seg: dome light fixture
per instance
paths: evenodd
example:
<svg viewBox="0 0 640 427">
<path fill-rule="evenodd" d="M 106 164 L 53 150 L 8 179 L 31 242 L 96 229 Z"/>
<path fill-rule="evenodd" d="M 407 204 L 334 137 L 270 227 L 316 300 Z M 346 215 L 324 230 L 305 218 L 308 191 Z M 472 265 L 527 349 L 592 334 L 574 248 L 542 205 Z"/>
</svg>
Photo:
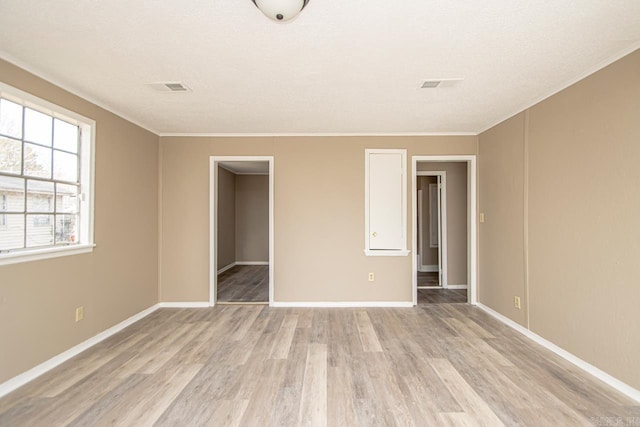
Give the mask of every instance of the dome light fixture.
<svg viewBox="0 0 640 427">
<path fill-rule="evenodd" d="M 261 10 L 264 15 L 275 21 L 287 21 L 292 19 L 297 16 L 304 7 L 308 4 L 309 0 L 252 0 L 255 5 Z"/>
</svg>

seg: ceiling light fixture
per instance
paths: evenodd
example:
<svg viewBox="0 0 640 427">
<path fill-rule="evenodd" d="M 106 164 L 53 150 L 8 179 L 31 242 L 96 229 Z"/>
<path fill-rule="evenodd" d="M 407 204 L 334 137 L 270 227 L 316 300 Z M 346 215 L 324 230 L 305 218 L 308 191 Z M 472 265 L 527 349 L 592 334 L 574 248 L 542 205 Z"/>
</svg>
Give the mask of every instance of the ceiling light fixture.
<svg viewBox="0 0 640 427">
<path fill-rule="evenodd" d="M 308 4 L 309 0 L 252 0 L 253 3 L 268 17 L 273 20 L 280 21 L 287 21 L 292 19 L 299 14 L 302 9 Z"/>
</svg>

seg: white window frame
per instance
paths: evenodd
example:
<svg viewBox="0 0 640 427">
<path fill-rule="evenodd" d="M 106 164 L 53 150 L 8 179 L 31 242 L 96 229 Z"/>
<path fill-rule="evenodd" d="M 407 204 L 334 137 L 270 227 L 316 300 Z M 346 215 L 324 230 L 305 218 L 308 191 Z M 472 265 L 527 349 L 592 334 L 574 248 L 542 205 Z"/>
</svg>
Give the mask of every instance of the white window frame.
<svg viewBox="0 0 640 427">
<path fill-rule="evenodd" d="M 365 149 L 365 247 L 364 252 L 366 256 L 407 256 L 410 252 L 407 248 L 407 225 L 406 221 L 407 215 L 407 149 Z M 402 247 L 405 249 L 371 249 L 369 237 L 370 229 L 370 209 L 369 205 L 370 187 L 370 156 L 373 154 L 397 154 L 401 156 L 402 172 L 402 222 L 403 238 Z"/>
<path fill-rule="evenodd" d="M 33 248 L 24 248 L 0 252 L 0 265 L 12 264 L 59 257 L 92 252 L 94 247 L 94 231 L 95 141 L 96 124 L 94 120 L 85 117 L 74 112 L 1 82 L 0 83 L 0 97 L 76 125 L 80 128 L 80 153 L 79 157 L 80 167 L 80 191 L 79 198 L 80 206 L 79 213 L 80 221 L 79 238 L 78 243 L 60 246 L 49 246 Z"/>
</svg>

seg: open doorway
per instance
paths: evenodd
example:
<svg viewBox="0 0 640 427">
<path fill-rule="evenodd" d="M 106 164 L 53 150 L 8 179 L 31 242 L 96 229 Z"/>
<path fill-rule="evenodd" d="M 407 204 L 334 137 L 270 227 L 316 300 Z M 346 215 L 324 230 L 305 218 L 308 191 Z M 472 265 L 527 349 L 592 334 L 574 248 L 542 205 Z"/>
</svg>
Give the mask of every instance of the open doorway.
<svg viewBox="0 0 640 427">
<path fill-rule="evenodd" d="M 413 161 L 413 247 L 414 251 L 413 266 L 414 304 L 447 303 L 475 303 L 476 265 L 475 232 L 475 156 L 414 156 Z"/>
<path fill-rule="evenodd" d="M 224 157 L 211 157 L 210 173 L 211 177 L 210 200 L 211 222 L 210 245 L 210 304 L 269 304 L 273 298 L 273 157 Z"/>
<path fill-rule="evenodd" d="M 417 253 L 417 274 L 418 290 L 447 288 L 447 250 L 446 246 L 447 242 L 446 220 L 447 216 L 446 207 L 446 171 L 417 171 L 417 178 L 417 228 Z"/>
</svg>

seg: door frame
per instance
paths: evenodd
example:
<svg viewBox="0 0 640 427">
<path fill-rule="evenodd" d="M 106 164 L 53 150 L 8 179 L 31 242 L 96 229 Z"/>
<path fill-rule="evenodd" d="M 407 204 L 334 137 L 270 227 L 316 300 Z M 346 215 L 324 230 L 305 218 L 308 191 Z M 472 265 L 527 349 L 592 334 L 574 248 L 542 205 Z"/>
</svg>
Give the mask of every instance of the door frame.
<svg viewBox="0 0 640 427">
<path fill-rule="evenodd" d="M 467 164 L 467 278 L 468 290 L 467 295 L 469 304 L 477 305 L 477 230 L 478 226 L 477 221 L 477 155 L 427 155 L 425 156 L 412 156 L 412 190 L 411 194 L 417 194 L 417 166 L 419 162 L 462 162 Z M 412 197 L 412 248 L 415 255 L 417 252 L 417 202 L 416 197 Z M 412 260 L 413 305 L 417 305 L 417 257 L 413 255 Z"/>
<path fill-rule="evenodd" d="M 221 162 L 238 161 L 242 162 L 261 161 L 267 161 L 269 164 L 269 278 L 268 282 L 269 290 L 269 306 L 273 306 L 274 294 L 274 156 L 210 156 L 209 191 L 209 270 L 209 306 L 215 306 L 217 299 L 217 241 L 218 209 L 217 193 L 218 179 L 218 164 Z"/>
<path fill-rule="evenodd" d="M 448 288 L 447 261 L 447 227 L 446 178 L 446 171 L 416 171 L 416 178 L 422 176 L 433 176 L 438 177 L 441 185 L 440 192 L 440 206 L 438 226 L 439 240 L 438 254 L 439 262 L 439 270 L 440 280 L 439 286 L 443 288 Z M 416 243 L 414 254 L 418 255 L 418 248 Z M 417 264 L 417 271 L 421 270 L 418 267 L 422 265 L 421 258 L 419 264 Z M 417 239 L 417 215 L 416 217 L 416 241 Z M 417 188 L 417 180 L 416 182 L 416 190 Z"/>
</svg>

